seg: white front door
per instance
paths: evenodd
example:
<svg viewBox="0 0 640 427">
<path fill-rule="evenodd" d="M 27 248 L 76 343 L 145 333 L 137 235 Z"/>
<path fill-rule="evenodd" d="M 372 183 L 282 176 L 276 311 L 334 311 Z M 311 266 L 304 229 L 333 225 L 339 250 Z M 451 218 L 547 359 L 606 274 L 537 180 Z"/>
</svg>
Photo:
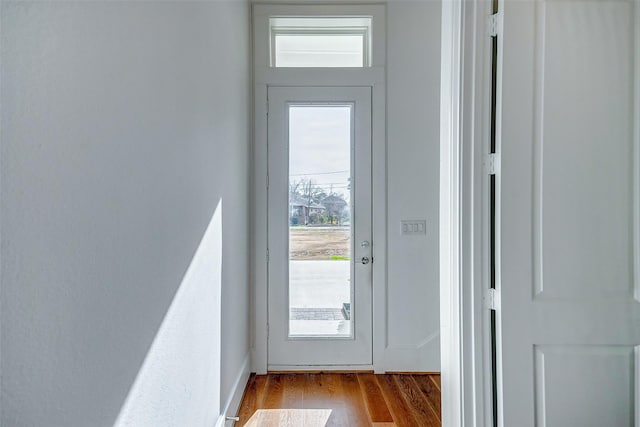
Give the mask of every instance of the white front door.
<svg viewBox="0 0 640 427">
<path fill-rule="evenodd" d="M 639 351 L 640 339 L 640 299 L 638 235 L 640 112 L 640 22 L 639 3 L 633 0 L 505 1 L 502 38 L 503 48 L 499 124 L 501 165 L 499 175 L 499 280 L 501 301 L 498 322 L 502 409 L 502 426 L 591 427 L 640 425 Z"/>
<path fill-rule="evenodd" d="M 371 87 L 268 87 L 268 230 L 269 276 L 268 289 L 268 367 L 272 370 L 311 367 L 352 367 L 372 365 L 372 313 L 371 148 Z"/>
</svg>

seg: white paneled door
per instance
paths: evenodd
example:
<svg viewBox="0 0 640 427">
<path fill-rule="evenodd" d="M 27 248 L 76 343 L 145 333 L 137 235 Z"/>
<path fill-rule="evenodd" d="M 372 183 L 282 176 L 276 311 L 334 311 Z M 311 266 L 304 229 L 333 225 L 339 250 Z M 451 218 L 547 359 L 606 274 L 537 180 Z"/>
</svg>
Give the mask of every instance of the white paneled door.
<svg viewBox="0 0 640 427">
<path fill-rule="evenodd" d="M 372 367 L 372 264 L 373 260 L 371 220 L 371 87 L 268 87 L 268 96 L 268 367 L 273 370 L 312 367 L 332 368 Z"/>
<path fill-rule="evenodd" d="M 639 165 L 640 21 L 639 2 L 632 0 L 506 1 L 503 12 L 501 90 L 498 97 L 501 168 L 499 175 L 499 284 L 501 300 L 498 323 L 502 410 L 502 426 L 591 427 L 640 425 L 639 402 L 640 297 L 639 268 Z"/>
</svg>

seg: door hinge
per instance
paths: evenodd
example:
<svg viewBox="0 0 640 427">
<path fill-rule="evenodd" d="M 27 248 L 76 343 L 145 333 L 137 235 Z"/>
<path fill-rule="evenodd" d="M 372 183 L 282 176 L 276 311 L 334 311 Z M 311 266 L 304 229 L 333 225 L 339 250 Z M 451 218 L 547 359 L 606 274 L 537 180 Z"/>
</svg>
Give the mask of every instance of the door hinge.
<svg viewBox="0 0 640 427">
<path fill-rule="evenodd" d="M 266 187 L 268 190 L 269 186 L 269 175 L 266 175 Z"/>
<path fill-rule="evenodd" d="M 487 31 L 489 37 L 497 37 L 501 32 L 501 13 L 491 14 L 488 18 Z"/>
<path fill-rule="evenodd" d="M 269 249 L 267 249 L 266 252 L 266 261 L 268 264 L 269 260 Z"/>
<path fill-rule="evenodd" d="M 499 172 L 500 166 L 500 159 L 499 154 L 495 153 L 490 153 L 485 156 L 485 160 L 484 165 L 486 173 L 490 175 L 495 175 Z"/>
<path fill-rule="evenodd" d="M 487 308 L 491 310 L 499 310 L 500 308 L 500 296 L 499 292 L 495 289 L 490 287 L 487 291 L 485 300 Z"/>
<path fill-rule="evenodd" d="M 267 100 L 266 103 L 266 113 L 268 117 L 269 114 L 269 100 Z"/>
</svg>

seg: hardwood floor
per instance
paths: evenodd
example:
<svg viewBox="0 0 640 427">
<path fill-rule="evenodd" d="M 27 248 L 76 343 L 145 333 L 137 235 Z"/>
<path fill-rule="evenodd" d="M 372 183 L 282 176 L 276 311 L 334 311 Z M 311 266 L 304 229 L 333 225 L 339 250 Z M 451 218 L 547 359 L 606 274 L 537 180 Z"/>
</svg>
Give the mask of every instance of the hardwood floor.
<svg viewBox="0 0 640 427">
<path fill-rule="evenodd" d="M 440 375 L 389 374 L 379 375 L 368 373 L 283 373 L 279 374 L 258 375 L 252 374 L 247 385 L 238 415 L 241 419 L 234 426 L 259 427 L 320 427 L 327 426 L 422 427 L 441 426 L 441 406 Z"/>
</svg>

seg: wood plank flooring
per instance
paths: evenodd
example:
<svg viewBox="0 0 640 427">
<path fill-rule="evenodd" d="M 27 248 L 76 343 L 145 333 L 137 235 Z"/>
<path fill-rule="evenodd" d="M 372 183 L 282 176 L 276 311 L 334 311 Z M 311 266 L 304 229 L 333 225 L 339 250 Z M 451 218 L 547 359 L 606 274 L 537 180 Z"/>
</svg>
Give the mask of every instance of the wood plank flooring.
<svg viewBox="0 0 640 427">
<path fill-rule="evenodd" d="M 238 415 L 241 419 L 234 426 L 259 427 L 334 427 L 341 426 L 366 427 L 423 427 L 441 426 L 441 405 L 440 374 L 394 374 L 376 375 L 369 373 L 275 373 L 266 375 L 251 375 L 247 385 Z"/>
</svg>

